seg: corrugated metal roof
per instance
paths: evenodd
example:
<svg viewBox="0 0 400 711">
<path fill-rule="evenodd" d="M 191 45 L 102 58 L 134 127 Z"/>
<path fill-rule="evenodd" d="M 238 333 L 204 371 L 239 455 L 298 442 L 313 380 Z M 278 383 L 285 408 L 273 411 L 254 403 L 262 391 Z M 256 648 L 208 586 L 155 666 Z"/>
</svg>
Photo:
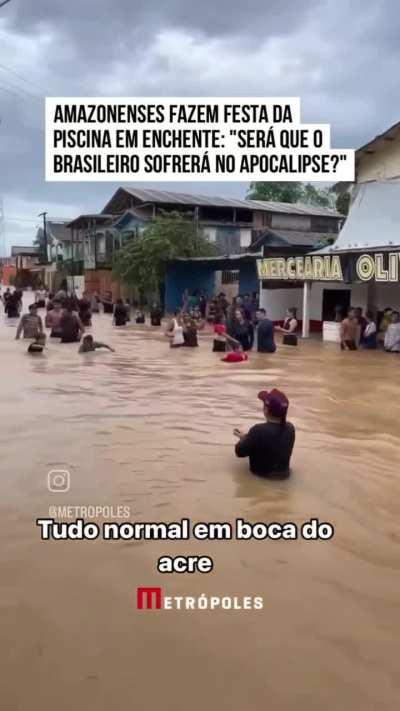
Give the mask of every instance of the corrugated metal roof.
<svg viewBox="0 0 400 711">
<path fill-rule="evenodd" d="M 109 220 L 111 221 L 115 219 L 115 215 L 105 214 L 83 214 L 79 216 L 67 224 L 67 228 L 74 227 L 78 227 L 78 225 L 84 226 L 84 224 L 90 220 L 94 220 L 100 222 L 98 223 L 103 223 Z"/>
<path fill-rule="evenodd" d="M 339 218 L 343 216 L 335 210 L 297 203 L 290 203 L 266 201 L 254 200 L 244 200 L 218 197 L 196 194 L 174 192 L 146 189 L 125 187 L 120 188 L 143 202 L 174 205 L 184 205 L 194 207 L 228 207 L 240 209 L 255 210 L 280 213 L 321 216 Z"/>
<path fill-rule="evenodd" d="M 313 246 L 327 240 L 327 238 L 332 237 L 329 233 L 313 232 L 305 232 L 290 230 L 286 231 L 280 230 L 274 230 L 274 233 L 285 240 L 290 246 Z"/>
<path fill-rule="evenodd" d="M 39 253 L 39 247 L 37 246 L 12 246 L 11 249 L 11 256 L 37 256 Z"/>
<path fill-rule="evenodd" d="M 236 261 L 252 259 L 262 256 L 262 251 L 258 252 L 238 254 L 224 255 L 209 256 L 197 257 L 177 257 L 166 260 L 169 262 L 213 262 Z"/>
<path fill-rule="evenodd" d="M 312 232 L 289 230 L 279 230 L 268 228 L 254 241 L 253 246 L 258 248 L 258 245 L 286 246 L 300 247 L 298 246 L 311 247 L 326 241 L 328 237 L 333 237 L 330 233 Z"/>
</svg>

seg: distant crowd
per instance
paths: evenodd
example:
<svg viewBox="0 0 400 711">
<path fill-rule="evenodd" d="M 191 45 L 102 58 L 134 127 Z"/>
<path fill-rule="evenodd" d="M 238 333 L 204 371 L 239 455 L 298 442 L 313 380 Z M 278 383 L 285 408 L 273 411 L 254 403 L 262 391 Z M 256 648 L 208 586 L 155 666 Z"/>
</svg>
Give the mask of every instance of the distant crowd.
<svg viewBox="0 0 400 711">
<path fill-rule="evenodd" d="M 202 290 L 190 292 L 186 290 L 182 296 L 182 305 L 167 322 L 165 332 L 172 348 L 199 346 L 198 335 L 207 325 L 213 332 L 212 350 L 216 352 L 227 353 L 223 360 L 235 362 L 247 360 L 247 353 L 253 349 L 262 353 L 274 353 L 276 349 L 276 333 L 282 334 L 282 344 L 293 346 L 298 344 L 298 322 L 295 308 L 288 308 L 279 326 L 269 319 L 265 309 L 260 307 L 257 293 L 239 295 L 229 300 L 224 292 L 210 298 Z M 50 330 L 50 338 L 57 338 L 63 343 L 83 342 L 89 350 L 93 350 L 91 336 L 84 336 L 86 328 L 92 327 L 92 315 L 101 311 L 112 316 L 113 326 L 124 327 L 130 322 L 145 324 L 147 319 L 153 327 L 161 327 L 164 314 L 163 309 L 158 302 L 153 302 L 147 312 L 131 303 L 129 299 L 113 298 L 110 290 L 102 298 L 98 292 L 84 292 L 80 298 L 63 290 L 53 294 L 40 287 L 35 293 L 35 299 L 28 312 L 21 317 L 16 332 L 16 338 L 44 339 L 44 327 Z M 400 352 L 400 313 L 387 306 L 379 325 L 370 310 L 364 314 L 362 308 L 352 307 L 345 318 L 341 319 L 340 310 L 336 309 L 336 320 L 340 321 L 340 346 L 342 350 L 374 349 L 382 346 L 386 352 Z M 17 289 L 12 292 L 8 287 L 2 295 L 4 311 L 9 318 L 20 318 L 23 292 Z M 38 313 L 38 309 L 46 309 L 44 323 Z M 106 344 L 96 344 L 100 347 Z"/>
<path fill-rule="evenodd" d="M 396 353 L 400 352 L 400 313 L 390 307 L 385 308 L 383 316 L 378 324 L 371 311 L 366 311 L 365 316 L 361 307 L 349 308 L 347 317 L 341 321 L 340 330 L 340 344 L 342 350 L 356 350 L 360 348 L 372 350 L 383 347 L 386 352 L 391 352 Z"/>
</svg>

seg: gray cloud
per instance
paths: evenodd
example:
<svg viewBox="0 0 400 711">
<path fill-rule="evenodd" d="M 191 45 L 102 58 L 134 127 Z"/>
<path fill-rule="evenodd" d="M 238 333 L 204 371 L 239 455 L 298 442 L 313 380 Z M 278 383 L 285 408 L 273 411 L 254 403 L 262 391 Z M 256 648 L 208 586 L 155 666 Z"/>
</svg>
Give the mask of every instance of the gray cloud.
<svg viewBox="0 0 400 711">
<path fill-rule="evenodd" d="M 253 0 L 246 3 L 233 0 L 204 0 L 200 3 L 177 0 L 167 2 L 120 0 L 12 0 L 0 13 L 0 193 L 4 196 L 6 213 L 16 208 L 21 212 L 21 219 L 34 219 L 39 208 L 59 211 L 101 209 L 116 184 L 48 184 L 44 183 L 43 100 L 44 95 L 282 95 L 301 95 L 304 121 L 331 123 L 333 144 L 339 147 L 356 147 L 398 119 L 393 96 L 397 96 L 400 18 L 395 4 L 389 0 Z M 183 184 L 174 184 L 174 188 L 243 196 L 246 187 L 241 184 Z M 17 236 L 16 222 L 7 225 L 10 242 Z M 26 224 L 17 233 L 26 241 Z"/>
</svg>

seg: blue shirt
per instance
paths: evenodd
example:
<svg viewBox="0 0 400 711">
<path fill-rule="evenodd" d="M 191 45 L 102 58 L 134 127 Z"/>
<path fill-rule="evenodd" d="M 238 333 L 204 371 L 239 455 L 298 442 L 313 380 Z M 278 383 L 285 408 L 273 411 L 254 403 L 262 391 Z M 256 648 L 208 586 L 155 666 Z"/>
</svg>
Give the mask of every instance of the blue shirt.
<svg viewBox="0 0 400 711">
<path fill-rule="evenodd" d="M 273 353 L 276 351 L 276 347 L 274 339 L 274 326 L 273 322 L 268 319 L 262 319 L 259 323 L 257 328 L 257 332 L 258 352 L 266 352 Z"/>
</svg>

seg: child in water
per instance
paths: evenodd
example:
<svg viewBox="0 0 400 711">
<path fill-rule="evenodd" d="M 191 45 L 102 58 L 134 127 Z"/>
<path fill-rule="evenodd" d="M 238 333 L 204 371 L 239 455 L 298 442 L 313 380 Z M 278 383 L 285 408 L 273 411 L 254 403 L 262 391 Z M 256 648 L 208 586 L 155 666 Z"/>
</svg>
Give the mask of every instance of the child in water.
<svg viewBox="0 0 400 711">
<path fill-rule="evenodd" d="M 111 352 L 115 352 L 115 350 L 107 345 L 103 343 L 95 341 L 92 335 L 86 335 L 83 339 L 78 352 L 81 353 L 93 352 L 97 349 L 101 348 L 105 348 L 111 351 Z"/>
<path fill-rule="evenodd" d="M 46 335 L 43 333 L 37 333 L 36 337 L 35 335 L 35 340 L 30 344 L 27 350 L 28 353 L 33 354 L 42 354 L 45 347 L 46 339 Z"/>
</svg>

